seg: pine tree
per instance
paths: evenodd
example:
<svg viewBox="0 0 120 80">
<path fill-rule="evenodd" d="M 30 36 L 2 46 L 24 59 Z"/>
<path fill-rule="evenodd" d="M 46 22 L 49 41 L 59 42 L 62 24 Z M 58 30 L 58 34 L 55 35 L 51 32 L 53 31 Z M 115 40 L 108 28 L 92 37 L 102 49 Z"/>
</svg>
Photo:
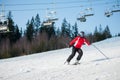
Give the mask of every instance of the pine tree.
<svg viewBox="0 0 120 80">
<path fill-rule="evenodd" d="M 75 32 L 74 31 L 75 38 L 78 34 L 78 27 L 76 21 L 74 26 Z"/>
<path fill-rule="evenodd" d="M 40 28 L 41 23 L 40 18 L 38 13 L 35 18 L 34 25 L 35 23 L 35 37 L 38 33 Z"/>
<path fill-rule="evenodd" d="M 31 42 L 34 36 L 34 18 L 32 17 L 30 24 L 28 20 L 27 25 L 26 35 L 28 41 L 29 40 Z"/>
<path fill-rule="evenodd" d="M 61 35 L 65 37 L 69 37 L 70 35 L 70 26 L 65 18 L 64 19 L 62 23 L 61 30 Z"/>
<path fill-rule="evenodd" d="M 18 40 L 16 36 L 16 26 L 14 26 L 14 22 L 12 18 L 12 14 L 11 11 L 8 13 L 8 27 L 11 32 L 11 33 L 9 33 L 9 39 L 11 44 L 15 43 Z M 17 27 L 18 27 L 18 26 Z M 18 28 L 17 29 L 18 29 Z"/>
<path fill-rule="evenodd" d="M 61 33 L 60 28 L 58 28 L 56 32 L 57 37 L 60 37 Z"/>
<path fill-rule="evenodd" d="M 97 27 L 95 27 L 94 36 L 94 41 L 93 39 L 94 42 L 103 40 L 104 39 L 103 34 L 102 28 L 100 24 L 99 29 L 98 31 Z"/>
<path fill-rule="evenodd" d="M 120 36 L 120 34 L 119 32 L 117 36 Z"/>
<path fill-rule="evenodd" d="M 11 10 L 8 14 L 8 27 L 11 32 L 14 32 L 15 28 L 14 26 L 14 22 L 12 18 L 12 14 Z"/>
<path fill-rule="evenodd" d="M 97 26 L 95 27 L 94 36 L 94 41 L 93 39 L 94 42 L 98 41 L 99 32 L 98 31 Z"/>
<path fill-rule="evenodd" d="M 110 32 L 110 28 L 109 30 L 108 24 L 105 28 L 104 32 L 103 33 L 104 37 L 105 35 L 105 40 L 107 38 L 111 38 L 112 36 Z"/>
<path fill-rule="evenodd" d="M 40 28 L 40 33 L 46 33 L 48 37 L 49 40 L 52 36 L 55 36 L 55 29 L 54 25 L 55 23 L 53 21 L 52 25 L 48 25 L 44 26 L 43 23 Z"/>
<path fill-rule="evenodd" d="M 70 39 L 72 36 L 71 25 L 69 22 L 68 27 L 68 35 Z"/>
<path fill-rule="evenodd" d="M 104 40 L 105 39 L 103 33 L 102 25 L 100 24 L 99 28 L 98 37 L 98 41 Z"/>
<path fill-rule="evenodd" d="M 19 40 L 22 35 L 22 34 L 19 29 L 17 24 L 15 27 L 15 33 L 16 41 Z"/>
<path fill-rule="evenodd" d="M 95 28 L 94 35 L 94 42 L 104 40 L 104 39 L 112 37 L 112 36 L 109 29 L 108 25 L 106 26 L 104 30 L 103 31 L 101 26 L 100 24 L 99 30 L 98 32 L 97 27 Z"/>
</svg>

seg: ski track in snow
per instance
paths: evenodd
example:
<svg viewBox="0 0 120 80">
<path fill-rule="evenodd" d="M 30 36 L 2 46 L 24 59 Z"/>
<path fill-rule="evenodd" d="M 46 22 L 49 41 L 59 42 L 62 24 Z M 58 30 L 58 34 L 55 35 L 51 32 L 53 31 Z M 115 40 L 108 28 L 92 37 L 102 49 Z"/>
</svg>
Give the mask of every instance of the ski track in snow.
<svg viewBox="0 0 120 80">
<path fill-rule="evenodd" d="M 95 43 L 93 44 L 95 45 L 106 55 L 111 59 L 106 59 L 102 54 L 91 45 L 92 46 L 83 46 L 82 48 L 84 53 L 79 65 L 71 65 L 75 61 L 77 54 L 76 55 L 72 60 L 70 65 L 65 64 L 64 66 L 64 63 L 65 61 L 71 53 L 71 48 L 68 48 L 51 51 L 40 53 L 24 56 L 6 59 L 1 59 L 0 62 L 0 80 L 120 80 L 120 41 L 120 37 L 116 37 L 109 39 Z"/>
</svg>

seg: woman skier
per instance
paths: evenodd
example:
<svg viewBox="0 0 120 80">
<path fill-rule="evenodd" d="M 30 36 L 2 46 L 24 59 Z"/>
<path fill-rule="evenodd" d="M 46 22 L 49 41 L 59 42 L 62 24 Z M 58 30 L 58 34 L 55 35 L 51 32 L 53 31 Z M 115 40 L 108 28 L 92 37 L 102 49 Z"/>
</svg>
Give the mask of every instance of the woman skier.
<svg viewBox="0 0 120 80">
<path fill-rule="evenodd" d="M 79 35 L 72 40 L 69 44 L 69 47 L 71 47 L 72 45 L 73 49 L 72 47 L 72 52 L 68 58 L 65 63 L 69 64 L 73 57 L 75 56 L 76 52 L 78 52 L 78 57 L 77 55 L 76 62 L 73 64 L 75 65 L 79 64 L 79 60 L 80 60 L 83 54 L 83 52 L 81 48 L 84 43 L 87 45 L 90 45 L 89 41 L 85 38 L 84 33 L 82 30 Z"/>
</svg>

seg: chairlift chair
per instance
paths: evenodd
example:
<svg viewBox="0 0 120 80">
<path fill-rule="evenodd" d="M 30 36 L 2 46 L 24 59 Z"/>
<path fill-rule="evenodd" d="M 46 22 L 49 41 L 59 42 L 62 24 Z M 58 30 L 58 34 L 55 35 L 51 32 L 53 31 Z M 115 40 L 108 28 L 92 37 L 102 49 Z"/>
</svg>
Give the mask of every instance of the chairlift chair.
<svg viewBox="0 0 120 80">
<path fill-rule="evenodd" d="M 47 8 L 46 11 L 46 19 L 43 23 L 43 26 L 52 26 L 55 22 L 56 20 L 57 22 L 58 18 L 56 18 L 56 13 L 58 13 L 54 10 L 55 8 L 55 3 L 53 3 L 55 2 L 51 3 L 52 6 L 51 10 L 52 9 L 51 11 L 50 8 Z"/>
<path fill-rule="evenodd" d="M 80 15 L 80 17 L 76 19 L 79 20 L 81 21 L 79 22 L 86 22 L 86 17 L 91 16 L 95 15 L 94 14 L 92 11 L 91 13 L 92 9 L 93 8 L 88 8 L 84 9 L 87 10 L 87 15 L 85 12 L 81 12 Z M 88 14 L 88 12 L 89 12 L 89 13 Z"/>
<path fill-rule="evenodd" d="M 79 20 L 82 22 L 86 22 L 86 17 L 95 15 L 93 14 L 86 14 L 84 15 L 79 18 L 76 19 Z"/>
<path fill-rule="evenodd" d="M 82 16 L 79 18 L 76 19 L 81 21 L 79 22 L 86 22 L 86 20 L 85 16 Z"/>
<path fill-rule="evenodd" d="M 58 20 L 58 18 L 56 16 L 56 11 L 50 11 L 49 14 L 50 17 L 48 19 L 49 22 L 54 22 Z"/>
<path fill-rule="evenodd" d="M 105 11 L 105 16 L 108 17 L 109 17 L 114 14 L 111 12 L 107 11 L 106 13 Z"/>
<path fill-rule="evenodd" d="M 43 24 L 44 26 L 48 26 L 52 25 L 52 22 L 46 21 L 44 21 Z"/>
<path fill-rule="evenodd" d="M 46 26 L 50 26 L 54 23 L 55 23 L 56 20 L 58 20 L 58 18 L 52 18 L 54 19 L 49 19 L 43 22 L 43 25 Z"/>
<path fill-rule="evenodd" d="M 107 8 L 105 11 L 104 15 L 107 17 L 111 17 L 109 16 L 113 15 L 113 13 L 111 9 L 112 8 Z"/>
<path fill-rule="evenodd" d="M 0 24 L 0 33 L 6 33 L 10 32 L 8 26 L 5 24 Z"/>
<path fill-rule="evenodd" d="M 0 16 L 0 33 L 4 33 L 9 32 L 8 24 L 8 20 L 4 18 L 1 18 Z"/>
<path fill-rule="evenodd" d="M 113 15 L 114 12 L 120 12 L 120 6 L 118 2 L 116 3 L 118 4 L 113 5 L 113 9 L 112 10 L 108 8 L 105 13 L 106 18 L 107 17 L 111 17 L 109 16 Z"/>
<path fill-rule="evenodd" d="M 85 14 L 85 17 L 89 16 L 93 16 L 94 14 L 93 9 L 91 7 L 89 8 L 84 9 L 88 12 L 85 12 L 88 14 Z"/>
<path fill-rule="evenodd" d="M 55 17 L 56 11 L 50 11 L 49 14 L 48 12 L 46 16 L 47 20 L 43 22 L 43 25 L 46 26 L 50 26 L 54 23 L 56 23 L 54 22 L 58 20 L 59 19 Z"/>
<path fill-rule="evenodd" d="M 78 20 L 81 22 L 86 22 L 86 19 L 85 12 L 81 11 L 78 15 L 77 21 Z"/>
<path fill-rule="evenodd" d="M 5 33 L 10 32 L 8 26 L 8 20 L 5 15 L 4 12 L 5 12 L 4 9 L 4 5 L 2 5 L 2 9 L 0 15 L 0 33 Z"/>
<path fill-rule="evenodd" d="M 112 12 L 120 12 L 120 5 L 117 1 L 117 4 L 113 5 L 113 6 L 114 10 L 113 8 Z"/>
</svg>

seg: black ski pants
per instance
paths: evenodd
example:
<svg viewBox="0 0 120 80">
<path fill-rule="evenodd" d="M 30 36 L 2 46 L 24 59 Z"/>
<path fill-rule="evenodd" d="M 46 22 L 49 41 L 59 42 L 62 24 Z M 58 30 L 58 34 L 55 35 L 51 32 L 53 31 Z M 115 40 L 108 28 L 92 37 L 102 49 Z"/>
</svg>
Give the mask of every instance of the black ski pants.
<svg viewBox="0 0 120 80">
<path fill-rule="evenodd" d="M 78 53 L 78 55 L 76 59 L 79 61 L 81 58 L 83 54 L 83 53 L 82 49 L 80 49 L 73 47 L 72 50 L 72 55 L 71 53 L 67 60 L 67 62 L 70 62 L 75 55 L 77 51 Z"/>
</svg>

